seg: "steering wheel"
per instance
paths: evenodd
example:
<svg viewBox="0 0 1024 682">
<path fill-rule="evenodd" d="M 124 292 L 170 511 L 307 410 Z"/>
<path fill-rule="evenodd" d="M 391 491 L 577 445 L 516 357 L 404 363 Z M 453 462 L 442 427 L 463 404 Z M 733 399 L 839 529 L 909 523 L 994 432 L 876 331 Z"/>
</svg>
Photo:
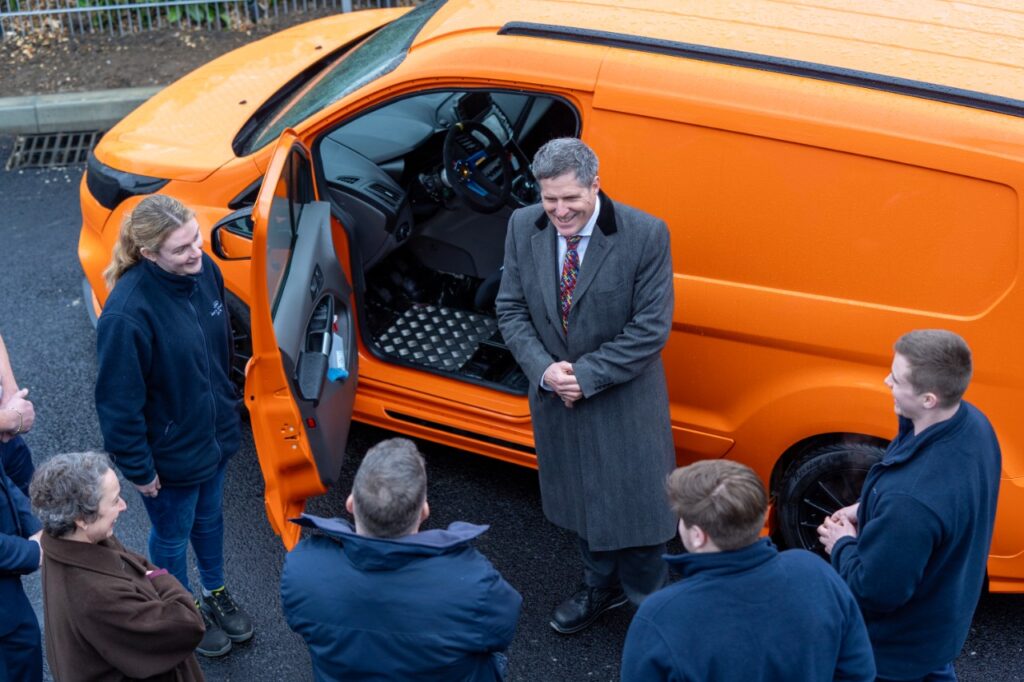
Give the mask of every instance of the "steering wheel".
<svg viewBox="0 0 1024 682">
<path fill-rule="evenodd" d="M 512 169 L 504 146 L 493 132 L 482 124 L 468 120 L 455 123 L 448 131 L 443 145 L 443 163 L 447 183 L 469 206 L 482 213 L 493 213 L 507 204 L 512 186 Z"/>
</svg>

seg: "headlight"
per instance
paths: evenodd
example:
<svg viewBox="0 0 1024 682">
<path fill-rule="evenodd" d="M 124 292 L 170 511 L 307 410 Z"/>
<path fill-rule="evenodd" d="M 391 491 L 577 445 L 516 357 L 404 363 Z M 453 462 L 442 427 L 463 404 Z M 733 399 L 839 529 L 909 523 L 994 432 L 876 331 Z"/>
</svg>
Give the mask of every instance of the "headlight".
<svg viewBox="0 0 1024 682">
<path fill-rule="evenodd" d="M 87 166 L 86 183 L 91 194 L 101 205 L 110 210 L 114 209 L 124 200 L 132 196 L 153 193 L 159 190 L 170 180 L 139 175 L 117 170 L 99 162 L 94 153 L 90 152 Z"/>
</svg>

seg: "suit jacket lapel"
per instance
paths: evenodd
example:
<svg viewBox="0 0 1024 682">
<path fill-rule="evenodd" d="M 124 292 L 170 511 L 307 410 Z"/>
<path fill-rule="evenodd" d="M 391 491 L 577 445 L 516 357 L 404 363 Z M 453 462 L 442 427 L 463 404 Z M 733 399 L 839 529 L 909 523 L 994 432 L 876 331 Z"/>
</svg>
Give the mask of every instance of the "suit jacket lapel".
<svg viewBox="0 0 1024 682">
<path fill-rule="evenodd" d="M 593 281 L 604 260 L 612 250 L 616 242 L 617 227 L 613 202 L 602 191 L 600 195 L 601 203 L 597 224 L 591 235 L 580 270 L 573 296 L 574 304 L 580 300 Z"/>
<path fill-rule="evenodd" d="M 561 333 L 560 314 L 558 304 L 558 297 L 560 270 L 560 265 L 557 261 L 557 235 L 555 229 L 541 229 L 534 233 L 531 239 L 535 273 L 540 286 L 545 309 L 552 323 L 558 327 Z M 542 219 L 547 223 L 546 215 L 542 214 Z"/>
</svg>

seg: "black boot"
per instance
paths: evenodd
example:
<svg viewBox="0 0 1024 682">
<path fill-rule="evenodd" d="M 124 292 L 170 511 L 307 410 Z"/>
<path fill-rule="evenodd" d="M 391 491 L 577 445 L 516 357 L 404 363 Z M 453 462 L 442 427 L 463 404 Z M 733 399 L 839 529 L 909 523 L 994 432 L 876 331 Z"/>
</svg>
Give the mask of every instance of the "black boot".
<svg viewBox="0 0 1024 682">
<path fill-rule="evenodd" d="M 253 635 L 254 629 L 250 616 L 236 604 L 225 587 L 213 591 L 209 596 L 203 596 L 203 604 L 217 624 L 232 642 L 243 642 L 249 640 Z"/>
<path fill-rule="evenodd" d="M 201 641 L 196 648 L 196 653 L 208 657 L 217 657 L 225 655 L 231 650 L 232 642 L 216 622 L 206 606 L 197 602 L 197 607 L 202 615 L 205 628 L 205 632 Z"/>
</svg>

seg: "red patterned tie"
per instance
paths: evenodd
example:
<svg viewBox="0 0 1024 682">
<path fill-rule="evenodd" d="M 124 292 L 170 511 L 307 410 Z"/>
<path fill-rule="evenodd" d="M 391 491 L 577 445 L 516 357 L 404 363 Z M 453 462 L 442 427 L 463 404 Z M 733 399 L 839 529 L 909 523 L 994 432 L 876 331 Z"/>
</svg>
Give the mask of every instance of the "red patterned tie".
<svg viewBox="0 0 1024 682">
<path fill-rule="evenodd" d="M 559 291 L 559 297 L 561 317 L 563 332 L 567 333 L 568 319 L 569 312 L 572 305 L 573 293 L 576 284 L 580 261 L 577 248 L 582 236 L 576 235 L 566 238 L 566 251 L 561 272 Z"/>
</svg>

